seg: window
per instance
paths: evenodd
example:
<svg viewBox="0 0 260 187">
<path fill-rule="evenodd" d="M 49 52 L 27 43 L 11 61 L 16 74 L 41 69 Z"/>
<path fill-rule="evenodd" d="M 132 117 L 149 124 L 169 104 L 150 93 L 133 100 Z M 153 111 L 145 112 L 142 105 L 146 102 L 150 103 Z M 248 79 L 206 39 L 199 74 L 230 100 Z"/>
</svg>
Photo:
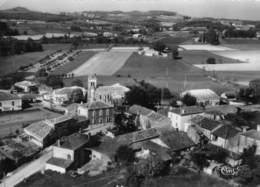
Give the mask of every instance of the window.
<svg viewBox="0 0 260 187">
<path fill-rule="evenodd" d="M 12 100 L 12 106 L 16 105 L 15 104 L 14 100 L 13 102 Z"/>
<path fill-rule="evenodd" d="M 2 107 L 2 103 L 0 101 L 0 107 Z"/>
<path fill-rule="evenodd" d="M 103 112 L 101 109 L 99 112 L 99 116 L 102 116 Z"/>
</svg>

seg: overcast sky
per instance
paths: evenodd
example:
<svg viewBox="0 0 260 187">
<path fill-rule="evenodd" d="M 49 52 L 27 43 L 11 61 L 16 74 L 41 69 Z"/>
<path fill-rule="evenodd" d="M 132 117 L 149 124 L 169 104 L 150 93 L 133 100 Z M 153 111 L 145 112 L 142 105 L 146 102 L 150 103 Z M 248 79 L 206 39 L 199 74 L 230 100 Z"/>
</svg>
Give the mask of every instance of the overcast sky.
<svg viewBox="0 0 260 187">
<path fill-rule="evenodd" d="M 49 12 L 73 11 L 94 10 L 121 10 L 125 11 L 134 10 L 164 10 L 175 11 L 181 14 L 198 17 L 219 17 L 232 18 L 251 19 L 260 20 L 260 0 L 0 0 L 0 9 L 5 9 L 14 7 L 21 6 L 34 10 Z"/>
</svg>

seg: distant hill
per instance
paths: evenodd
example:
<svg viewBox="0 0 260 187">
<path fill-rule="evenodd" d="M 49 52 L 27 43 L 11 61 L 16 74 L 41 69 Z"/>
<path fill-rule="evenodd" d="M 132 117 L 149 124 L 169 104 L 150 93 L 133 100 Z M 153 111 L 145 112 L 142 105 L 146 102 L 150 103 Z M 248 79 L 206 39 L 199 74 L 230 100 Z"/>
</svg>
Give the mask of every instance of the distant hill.
<svg viewBox="0 0 260 187">
<path fill-rule="evenodd" d="M 0 19 L 17 19 L 32 20 L 51 21 L 62 21 L 69 20 L 73 19 L 69 16 L 67 16 L 56 14 L 46 13 L 34 11 L 28 9 L 23 7 L 15 7 L 15 8 L 4 10 L 0 10 Z"/>
</svg>

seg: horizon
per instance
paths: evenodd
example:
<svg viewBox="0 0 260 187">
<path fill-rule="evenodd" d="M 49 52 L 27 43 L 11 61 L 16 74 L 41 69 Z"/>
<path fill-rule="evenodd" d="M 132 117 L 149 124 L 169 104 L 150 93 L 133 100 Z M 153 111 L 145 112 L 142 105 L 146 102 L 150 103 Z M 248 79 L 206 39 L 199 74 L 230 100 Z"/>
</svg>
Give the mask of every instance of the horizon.
<svg viewBox="0 0 260 187">
<path fill-rule="evenodd" d="M 181 15 L 189 16 L 194 17 L 205 17 L 223 19 L 257 20 L 260 20 L 260 14 L 258 13 L 260 8 L 260 0 L 184 0 L 183 2 L 179 1 L 163 0 L 106 0 L 105 2 L 101 2 L 102 0 L 57 0 L 55 2 L 50 0 L 16 0 L 15 2 L 10 0 L 0 0 L 0 10 L 11 9 L 17 7 L 23 7 L 35 11 L 47 12 L 51 13 L 70 12 L 95 11 L 120 11 L 124 12 L 135 11 L 142 11 L 142 12 L 155 10 L 164 11 L 168 11 L 175 12 Z M 220 10 L 222 11 L 215 11 Z"/>
</svg>

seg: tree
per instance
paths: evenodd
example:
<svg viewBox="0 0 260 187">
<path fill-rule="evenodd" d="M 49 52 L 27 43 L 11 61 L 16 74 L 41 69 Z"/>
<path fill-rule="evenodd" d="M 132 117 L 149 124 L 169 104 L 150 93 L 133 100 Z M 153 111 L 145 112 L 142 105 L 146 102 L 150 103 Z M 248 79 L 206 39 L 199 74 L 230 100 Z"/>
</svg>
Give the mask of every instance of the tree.
<svg viewBox="0 0 260 187">
<path fill-rule="evenodd" d="M 142 88 L 138 86 L 134 86 L 130 88 L 130 91 L 126 93 L 126 101 L 128 105 L 132 105 L 136 104 L 147 107 L 150 107 L 148 103 L 149 103 L 148 98 L 148 96 L 145 90 Z"/>
<path fill-rule="evenodd" d="M 209 165 L 209 161 L 208 163 L 207 158 L 205 154 L 206 153 L 198 152 L 193 152 L 191 155 L 191 160 L 198 166 L 200 171 L 205 167 L 208 167 Z"/>
<path fill-rule="evenodd" d="M 73 81 L 72 80 L 71 86 L 76 86 L 83 87 L 83 84 L 81 80 L 77 79 Z"/>
<path fill-rule="evenodd" d="M 48 75 L 48 74 L 45 69 L 41 69 L 37 71 L 39 72 L 36 73 L 36 77 L 47 77 Z"/>
<path fill-rule="evenodd" d="M 256 145 L 253 145 L 243 150 L 243 152 L 241 156 L 242 162 L 242 164 L 246 164 L 247 165 L 252 169 L 253 169 L 257 166 L 256 157 L 255 155 L 257 147 Z"/>
<path fill-rule="evenodd" d="M 82 103 L 80 102 L 84 101 L 84 95 L 82 90 L 80 89 L 76 89 L 74 90 L 73 90 L 71 94 L 70 101 L 73 103 Z"/>
<path fill-rule="evenodd" d="M 53 75 L 51 75 L 47 77 L 46 81 L 46 85 L 51 87 L 55 89 L 60 88 L 61 88 L 65 85 L 64 84 L 61 77 Z"/>
<path fill-rule="evenodd" d="M 216 62 L 215 58 L 208 58 L 207 60 L 207 64 L 216 64 Z"/>
<path fill-rule="evenodd" d="M 116 158 L 117 162 L 121 163 L 126 164 L 132 163 L 135 159 L 135 154 L 132 148 L 129 147 L 125 145 L 122 145 L 117 149 L 116 154 Z"/>
<path fill-rule="evenodd" d="M 210 44 L 215 45 L 219 45 L 219 41 L 217 32 L 212 28 L 211 27 L 205 35 L 205 39 L 207 43 L 208 42 Z"/>
<path fill-rule="evenodd" d="M 163 42 L 158 41 L 154 43 L 153 42 L 152 48 L 157 51 L 161 53 L 165 50 L 166 46 Z"/>
<path fill-rule="evenodd" d="M 182 99 L 182 102 L 187 106 L 191 106 L 196 105 L 197 100 L 196 99 L 195 97 L 190 95 L 191 94 L 185 94 Z"/>
<path fill-rule="evenodd" d="M 178 47 L 174 47 L 173 49 L 172 47 L 172 58 L 175 59 L 179 59 L 180 58 L 179 55 Z"/>
</svg>

